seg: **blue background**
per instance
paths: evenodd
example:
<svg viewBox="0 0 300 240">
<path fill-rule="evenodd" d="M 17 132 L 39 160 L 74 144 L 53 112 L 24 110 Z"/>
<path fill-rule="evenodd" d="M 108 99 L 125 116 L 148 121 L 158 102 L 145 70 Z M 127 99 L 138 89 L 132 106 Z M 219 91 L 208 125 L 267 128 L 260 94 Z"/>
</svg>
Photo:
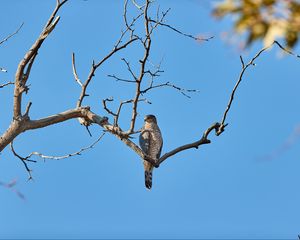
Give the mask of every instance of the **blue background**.
<svg viewBox="0 0 300 240">
<path fill-rule="evenodd" d="M 96 147 L 78 156 L 59 161 L 38 159 L 37 163 L 30 164 L 34 180 L 29 182 L 22 162 L 11 154 L 8 146 L 0 156 L 0 181 L 7 182 L 17 178 L 17 184 L 14 188 L 26 196 L 24 201 L 7 188 L 0 187 L 0 238 L 217 238 L 283 238 L 296 239 L 300 231 L 300 184 L 299 173 L 300 167 L 297 137 L 300 120 L 299 109 L 299 59 L 289 56 L 283 56 L 278 48 L 274 47 L 269 51 L 265 52 L 247 72 L 238 90 L 227 120 L 229 124 L 222 136 L 210 136 L 212 143 L 180 153 L 164 162 L 154 173 L 153 188 L 148 192 L 144 186 L 144 175 L 142 163 L 138 156 L 113 136 L 106 134 Z M 241 68 L 239 57 L 238 44 L 230 45 L 222 40 L 221 33 L 229 29 L 232 23 L 231 18 L 217 23 L 211 16 L 211 1 L 169 1 L 159 1 L 153 5 L 152 12 L 159 5 L 162 10 L 172 8 L 167 17 L 168 23 L 185 32 L 196 35 L 215 36 L 208 42 L 196 42 L 162 27 L 154 34 L 151 61 L 156 65 L 162 60 L 163 73 L 156 83 L 170 82 L 186 89 L 198 89 L 199 93 L 191 93 L 191 100 L 172 88 L 155 89 L 146 96 L 153 104 L 140 104 L 137 126 L 142 127 L 144 114 L 156 114 L 164 139 L 163 153 L 183 144 L 198 140 L 206 128 L 216 121 L 220 121 Z M 28 101 L 33 101 L 30 117 L 36 119 L 74 108 L 81 89 L 73 78 L 71 60 L 72 51 L 76 54 L 77 70 L 81 79 L 86 80 L 93 59 L 98 61 L 110 51 L 124 26 L 122 21 L 123 1 L 84 1 L 74 0 L 65 4 L 59 13 L 61 20 L 40 50 L 29 79 L 30 91 L 23 99 L 23 109 Z M 0 75 L 1 83 L 14 79 L 14 73 L 20 60 L 35 40 L 55 6 L 55 1 L 2 1 L 0 19 L 1 39 L 16 29 L 24 21 L 24 26 L 18 34 L 0 46 L 0 65 L 9 71 Z M 62 155 L 73 152 L 92 143 L 102 132 L 98 126 L 91 126 L 93 137 L 89 137 L 84 127 L 80 126 L 77 120 L 71 120 L 54 126 L 24 133 L 17 138 L 14 144 L 17 152 L 24 156 L 35 150 L 48 155 Z M 125 78 L 129 77 L 126 67 L 120 60 L 124 56 L 137 71 L 138 61 L 143 55 L 140 46 L 134 44 L 116 55 L 99 69 L 88 90 L 90 97 L 86 98 L 83 105 L 90 105 L 93 111 L 101 115 L 107 115 L 101 104 L 101 100 L 113 96 L 115 100 L 110 106 L 114 110 L 120 101 L 132 98 L 135 90 L 134 86 L 108 78 L 106 74 L 114 74 Z M 12 117 L 12 102 L 13 86 L 0 89 L 1 133 L 8 127 Z M 258 44 L 243 52 L 244 60 L 248 62 L 263 45 Z M 121 127 L 127 130 L 131 112 L 129 104 L 124 110 L 121 120 Z M 291 145 L 283 151 L 279 150 L 290 141 Z M 132 17 L 135 11 L 131 4 L 130 11 Z"/>
</svg>

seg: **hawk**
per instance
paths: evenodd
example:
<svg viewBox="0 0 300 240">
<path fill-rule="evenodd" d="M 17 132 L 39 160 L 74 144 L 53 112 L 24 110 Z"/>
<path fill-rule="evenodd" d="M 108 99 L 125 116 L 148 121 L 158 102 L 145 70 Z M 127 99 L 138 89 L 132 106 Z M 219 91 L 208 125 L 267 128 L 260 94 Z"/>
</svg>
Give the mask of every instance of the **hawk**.
<svg viewBox="0 0 300 240">
<path fill-rule="evenodd" d="M 144 119 L 144 125 L 142 129 L 142 131 L 139 137 L 139 142 L 140 146 L 144 153 L 155 161 L 157 161 L 160 157 L 163 144 L 163 141 L 160 129 L 158 128 L 156 117 L 153 115 L 146 115 Z M 145 179 L 145 184 L 146 188 L 151 189 L 152 185 L 152 177 L 153 165 L 147 161 L 145 160 L 144 159 Z"/>
</svg>

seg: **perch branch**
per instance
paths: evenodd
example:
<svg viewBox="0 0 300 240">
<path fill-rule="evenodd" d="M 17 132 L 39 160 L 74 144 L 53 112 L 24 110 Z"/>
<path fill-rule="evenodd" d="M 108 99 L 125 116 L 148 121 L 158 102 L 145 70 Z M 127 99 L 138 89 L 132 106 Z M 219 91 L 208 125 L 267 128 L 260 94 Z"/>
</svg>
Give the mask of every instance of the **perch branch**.
<svg viewBox="0 0 300 240">
<path fill-rule="evenodd" d="M 211 143 L 211 142 L 208 138 L 208 136 L 212 130 L 218 131 L 220 124 L 218 123 L 214 123 L 204 132 L 202 138 L 199 140 L 192 143 L 186 144 L 176 148 L 173 150 L 163 155 L 157 162 L 154 166 L 158 168 L 160 164 L 168 158 L 182 151 L 189 149 L 194 148 L 198 149 L 200 145 L 207 144 Z"/>
<path fill-rule="evenodd" d="M 235 93 L 243 78 L 243 76 L 245 72 L 250 66 L 255 65 L 254 61 L 264 52 L 268 49 L 275 44 L 279 47 L 284 51 L 291 55 L 296 56 L 294 57 L 300 58 L 299 55 L 297 55 L 290 51 L 284 48 L 276 41 L 274 41 L 271 45 L 262 49 L 258 52 L 256 54 L 247 64 L 245 64 L 243 59 L 241 56 L 240 58 L 242 66 L 242 70 L 241 71 L 238 79 L 232 91 L 230 96 L 229 101 L 225 110 L 222 118 L 221 123 L 217 122 L 211 125 L 203 134 L 202 138 L 199 140 L 192 143 L 186 144 L 176 148 L 173 150 L 164 154 L 153 166 L 157 167 L 168 158 L 182 151 L 187 150 L 192 148 L 196 148 L 197 149 L 200 145 L 205 144 L 207 144 L 211 142 L 208 138 L 209 135 L 212 130 L 215 130 L 216 135 L 219 136 L 224 130 L 227 125 L 225 122 L 228 113 L 231 107 L 234 97 Z"/>
</svg>

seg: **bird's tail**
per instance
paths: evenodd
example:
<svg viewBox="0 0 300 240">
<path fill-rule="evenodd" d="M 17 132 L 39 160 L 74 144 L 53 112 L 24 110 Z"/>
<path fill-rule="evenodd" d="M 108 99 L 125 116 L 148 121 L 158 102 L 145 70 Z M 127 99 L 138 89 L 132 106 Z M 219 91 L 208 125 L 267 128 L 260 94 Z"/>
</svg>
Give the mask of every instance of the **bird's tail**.
<svg viewBox="0 0 300 240">
<path fill-rule="evenodd" d="M 152 169 L 150 170 L 145 170 L 145 184 L 146 188 L 148 188 L 150 190 L 152 186 Z"/>
</svg>

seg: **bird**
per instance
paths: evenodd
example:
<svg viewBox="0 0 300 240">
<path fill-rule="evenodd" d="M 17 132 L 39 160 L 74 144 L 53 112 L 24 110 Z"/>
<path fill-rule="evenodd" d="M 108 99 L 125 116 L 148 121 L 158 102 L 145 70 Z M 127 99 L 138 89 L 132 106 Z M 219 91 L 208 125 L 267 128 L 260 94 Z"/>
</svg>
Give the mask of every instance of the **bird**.
<svg viewBox="0 0 300 240">
<path fill-rule="evenodd" d="M 162 149 L 163 144 L 163 140 L 161 132 L 159 126 L 158 126 L 156 117 L 153 115 L 146 115 L 144 118 L 144 124 L 139 137 L 139 144 L 144 154 L 148 156 L 155 161 L 157 161 L 160 157 Z M 152 186 L 152 179 L 153 165 L 149 162 L 145 160 L 143 161 L 145 173 L 145 184 L 146 188 L 150 190 Z"/>
</svg>

